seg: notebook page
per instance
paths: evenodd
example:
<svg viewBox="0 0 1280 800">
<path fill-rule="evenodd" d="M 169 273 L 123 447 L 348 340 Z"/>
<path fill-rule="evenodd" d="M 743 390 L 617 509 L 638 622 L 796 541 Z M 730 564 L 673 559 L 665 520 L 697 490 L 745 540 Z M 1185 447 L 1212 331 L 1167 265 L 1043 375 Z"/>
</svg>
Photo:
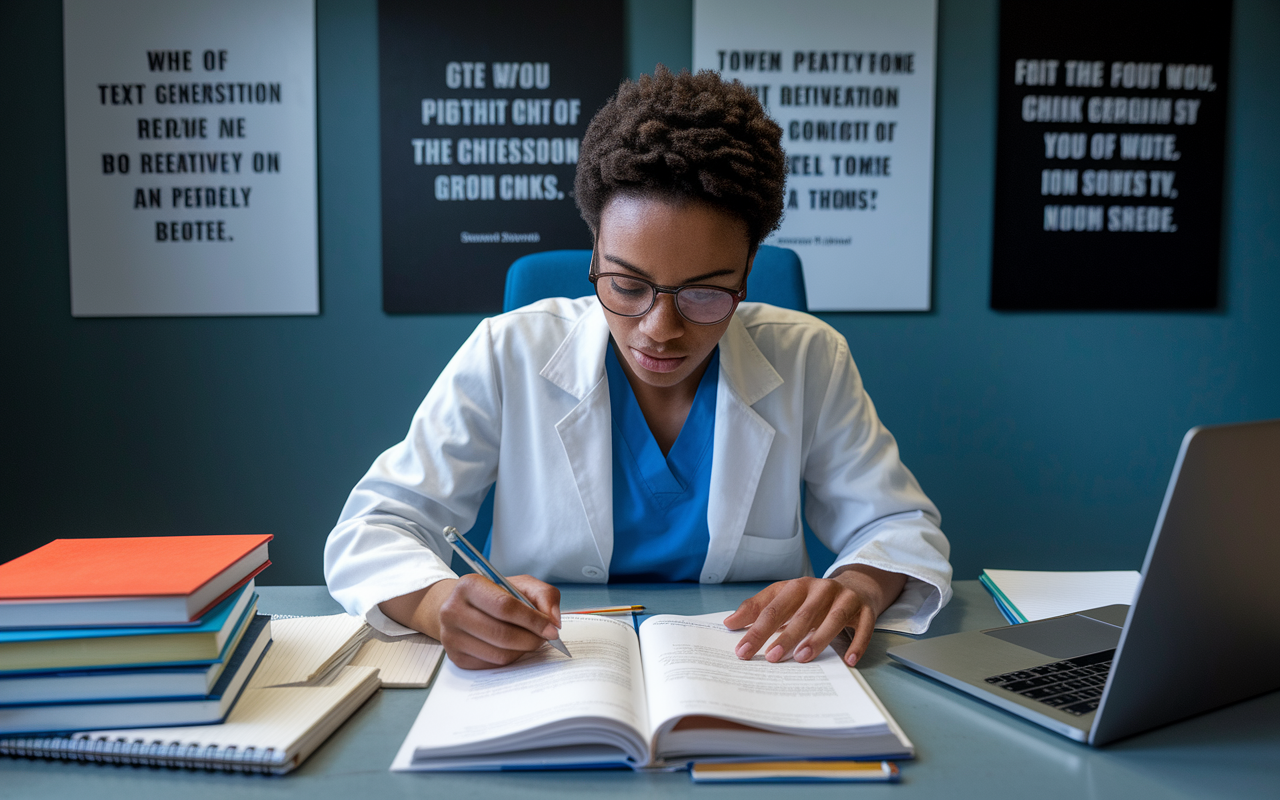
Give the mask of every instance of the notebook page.
<svg viewBox="0 0 1280 800">
<path fill-rule="evenodd" d="M 317 676 L 337 657 L 354 644 L 367 626 L 363 619 L 345 614 L 325 616 L 276 619 L 272 625 L 272 643 L 249 683 L 249 688 L 260 688 L 305 682 Z"/>
<path fill-rule="evenodd" d="M 102 739 L 164 744 L 197 745 L 202 749 L 234 747 L 241 751 L 251 747 L 259 751 L 269 748 L 294 755 L 300 742 L 351 696 L 363 692 L 370 694 L 377 688 L 375 675 L 372 687 L 366 685 L 375 671 L 367 667 L 348 667 L 343 669 L 331 685 L 319 687 L 283 687 L 246 689 L 224 723 L 215 725 L 94 731 L 74 735 L 78 739 Z"/>
<path fill-rule="evenodd" d="M 1135 571 L 1057 572 L 986 569 L 985 573 L 1029 622 L 1114 604 L 1132 605 L 1138 586 L 1140 575 Z"/>
<path fill-rule="evenodd" d="M 425 688 L 429 683 L 438 663 L 443 655 L 443 646 L 437 641 L 423 634 L 417 634 L 391 637 L 370 628 L 367 640 L 350 664 L 354 666 L 378 667 L 383 688 Z"/>
</svg>

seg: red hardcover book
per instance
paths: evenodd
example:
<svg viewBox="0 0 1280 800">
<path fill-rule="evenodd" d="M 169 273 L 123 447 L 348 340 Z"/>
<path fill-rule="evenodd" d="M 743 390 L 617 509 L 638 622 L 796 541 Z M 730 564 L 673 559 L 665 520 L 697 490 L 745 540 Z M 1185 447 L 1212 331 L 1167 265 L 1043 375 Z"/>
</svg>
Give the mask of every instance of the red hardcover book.
<svg viewBox="0 0 1280 800">
<path fill-rule="evenodd" d="M 104 625 L 180 624 L 197 620 L 202 614 L 269 565 L 266 545 L 273 537 L 269 534 L 79 539 L 59 539 L 0 566 L 0 627 L 46 627 Z"/>
</svg>

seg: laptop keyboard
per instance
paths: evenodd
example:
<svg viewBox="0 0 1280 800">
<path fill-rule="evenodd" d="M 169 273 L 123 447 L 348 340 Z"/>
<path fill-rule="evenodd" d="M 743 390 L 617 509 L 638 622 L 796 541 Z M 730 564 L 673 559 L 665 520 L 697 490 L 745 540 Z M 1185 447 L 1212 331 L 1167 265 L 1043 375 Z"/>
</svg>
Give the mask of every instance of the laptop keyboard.
<svg viewBox="0 0 1280 800">
<path fill-rule="evenodd" d="M 1077 716 L 1097 710 L 1111 666 L 1115 649 L 1104 651 L 1023 670 L 987 677 L 986 682 Z"/>
</svg>

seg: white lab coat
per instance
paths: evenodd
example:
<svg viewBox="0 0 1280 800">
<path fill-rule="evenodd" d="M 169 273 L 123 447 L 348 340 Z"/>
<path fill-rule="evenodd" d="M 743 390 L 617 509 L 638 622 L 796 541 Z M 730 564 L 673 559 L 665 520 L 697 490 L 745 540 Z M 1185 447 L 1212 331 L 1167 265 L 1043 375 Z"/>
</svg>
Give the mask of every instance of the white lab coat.
<svg viewBox="0 0 1280 800">
<path fill-rule="evenodd" d="M 324 549 L 327 587 L 344 608 L 388 634 L 410 632 L 381 613 L 376 604 L 451 577 L 451 551 L 441 532 L 446 525 L 468 530 L 490 485 L 497 480 L 490 561 L 505 574 L 530 574 L 552 583 L 606 583 L 613 548 L 610 397 L 604 362 L 610 332 L 598 300 L 550 299 L 483 321 L 448 364 L 414 416 L 406 439 L 380 455 L 352 492 Z M 801 481 L 807 485 L 806 515 L 817 536 L 838 555 L 828 575 L 848 564 L 866 564 L 909 576 L 899 600 L 880 617 L 878 627 L 919 634 L 951 596 L 948 541 L 939 528 L 939 513 L 899 459 L 895 438 L 883 427 L 863 386 L 843 336 L 813 316 L 762 304 L 742 303 L 721 339 L 708 518 L 710 543 L 700 582 L 780 580 L 811 574 L 801 523 Z"/>
</svg>

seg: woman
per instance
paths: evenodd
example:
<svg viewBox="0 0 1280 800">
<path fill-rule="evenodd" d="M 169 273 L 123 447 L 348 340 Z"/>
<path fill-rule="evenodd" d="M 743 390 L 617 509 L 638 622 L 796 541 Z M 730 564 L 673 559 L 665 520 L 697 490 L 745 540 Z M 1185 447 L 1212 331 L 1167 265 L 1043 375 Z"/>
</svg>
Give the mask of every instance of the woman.
<svg viewBox="0 0 1280 800">
<path fill-rule="evenodd" d="M 950 597 L 949 547 L 935 509 L 903 464 L 863 389 L 843 336 L 811 316 L 744 301 L 756 247 L 781 221 L 786 164 L 779 130 L 744 86 L 708 72 L 674 75 L 660 66 L 653 77 L 626 83 L 593 120 L 583 140 L 575 187 L 578 206 L 595 239 L 591 268 L 596 297 L 548 300 L 483 321 L 430 389 L 404 441 L 381 455 L 352 493 L 325 549 L 326 576 L 331 592 L 346 608 L 387 633 L 424 632 L 441 640 L 452 659 L 465 669 L 504 665 L 559 634 L 559 592 L 547 583 L 621 580 L 778 581 L 745 602 L 724 621 L 733 629 L 750 626 L 736 652 L 749 659 L 780 629 L 764 658 L 810 661 L 846 626 L 855 630 L 845 661 L 856 664 L 876 625 L 919 634 Z M 496 478 L 491 560 L 534 601 L 539 612 L 521 605 L 485 579 L 455 576 L 441 531 L 449 524 L 466 531 Z M 811 526 L 838 557 L 824 579 L 809 577 L 799 507 L 803 481 Z"/>
</svg>

